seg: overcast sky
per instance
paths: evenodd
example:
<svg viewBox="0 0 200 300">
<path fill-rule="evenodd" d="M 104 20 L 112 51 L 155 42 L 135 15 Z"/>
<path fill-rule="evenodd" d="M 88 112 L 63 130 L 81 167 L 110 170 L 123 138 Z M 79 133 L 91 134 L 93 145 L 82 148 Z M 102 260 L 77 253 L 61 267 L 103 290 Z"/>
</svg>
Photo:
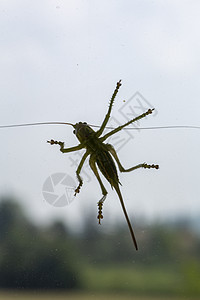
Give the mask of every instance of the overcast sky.
<svg viewBox="0 0 200 300">
<path fill-rule="evenodd" d="M 111 125 L 123 124 L 133 113 L 138 114 L 151 107 L 155 107 L 155 113 L 140 122 L 140 126 L 189 125 L 200 125 L 199 115 L 200 105 L 200 32 L 200 1 L 149 1 L 133 0 L 98 1 L 14 0 L 0 0 L 0 125 L 52 121 L 62 121 L 75 123 L 81 121 L 100 125 L 107 111 L 108 103 L 118 80 L 122 78 L 122 86 L 117 97 L 112 113 Z M 167 216 L 175 218 L 179 215 L 197 216 L 200 211 L 200 188 L 199 179 L 200 161 L 199 156 L 200 130 L 182 130 L 132 131 L 124 132 L 114 140 L 110 141 L 116 146 L 122 164 L 127 168 L 143 162 L 160 164 L 160 170 L 137 170 L 131 173 L 119 174 L 122 185 L 122 191 L 129 215 L 136 217 L 144 216 L 153 219 L 161 219 Z M 67 147 L 78 144 L 70 126 L 42 126 L 36 127 L 0 129 L 1 148 L 0 163 L 0 195 L 8 193 L 16 196 L 34 218 L 40 221 L 56 217 L 66 220 L 71 224 L 77 224 L 90 213 L 94 215 L 94 223 L 96 222 L 97 202 L 101 197 L 101 191 L 92 173 L 87 167 L 83 168 L 84 183 L 81 192 L 71 204 L 61 208 L 49 204 L 42 193 L 44 182 L 54 174 L 62 173 L 77 184 L 75 173 L 77 167 L 71 163 L 81 158 L 75 154 L 62 154 L 57 147 L 48 145 L 45 140 L 52 139 L 65 141 Z M 104 180 L 109 195 L 104 205 L 104 222 L 122 217 L 119 201 L 115 193 Z M 58 185 L 57 192 L 62 194 L 62 185 Z"/>
</svg>

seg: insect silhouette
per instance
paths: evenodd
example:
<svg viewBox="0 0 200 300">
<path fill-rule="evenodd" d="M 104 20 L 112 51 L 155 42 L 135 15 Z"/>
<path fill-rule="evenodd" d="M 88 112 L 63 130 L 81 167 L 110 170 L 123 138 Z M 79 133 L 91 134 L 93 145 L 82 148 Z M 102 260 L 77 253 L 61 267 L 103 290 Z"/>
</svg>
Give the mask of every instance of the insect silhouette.
<svg viewBox="0 0 200 300">
<path fill-rule="evenodd" d="M 118 166 L 120 172 L 130 172 L 139 168 L 153 168 L 157 169 L 160 167 L 156 164 L 149 165 L 151 164 L 142 163 L 127 169 L 123 167 L 113 146 L 109 144 L 104 143 L 107 138 L 121 130 L 128 125 L 141 119 L 152 113 L 154 109 L 150 109 L 146 112 L 133 119 L 109 132 L 101 137 L 102 134 L 109 120 L 114 101 L 121 85 L 121 79 L 117 84 L 114 92 L 111 98 L 109 105 L 108 111 L 99 130 L 95 131 L 85 122 L 80 122 L 75 124 L 67 123 L 74 127 L 74 133 L 78 139 L 80 143 L 76 146 L 68 148 L 64 148 L 64 142 L 52 140 L 46 141 L 52 145 L 59 145 L 61 153 L 67 153 L 79 150 L 85 148 L 86 151 L 81 160 L 76 171 L 77 178 L 79 183 L 77 188 L 75 190 L 75 195 L 80 192 L 80 190 L 83 184 L 83 181 L 80 175 L 81 170 L 86 159 L 89 155 L 89 164 L 97 179 L 101 188 L 102 196 L 98 203 L 98 220 L 101 225 L 101 219 L 103 219 L 102 208 L 108 192 L 107 191 L 103 184 L 98 171 L 97 166 L 101 172 L 110 184 L 112 188 L 114 188 L 118 196 L 129 228 L 136 250 L 138 250 L 136 239 L 126 210 L 121 192 L 119 186 L 121 184 L 119 180 L 117 170 L 114 161 L 115 160 Z"/>
<path fill-rule="evenodd" d="M 68 148 L 64 148 L 64 143 L 52 140 L 46 141 L 52 145 L 57 143 L 60 147 L 60 151 L 64 153 L 75 151 L 85 148 L 87 149 L 81 160 L 76 172 L 79 184 L 75 191 L 75 195 L 80 192 L 81 186 L 83 185 L 83 181 L 80 175 L 85 159 L 90 155 L 89 163 L 100 185 L 103 196 L 98 203 L 98 219 L 100 224 L 103 217 L 102 211 L 103 203 L 107 195 L 107 192 L 100 178 L 97 168 L 98 167 L 104 176 L 116 191 L 120 200 L 122 207 L 136 250 L 138 250 L 136 239 L 127 213 L 119 186 L 120 184 L 114 160 L 116 161 L 120 172 L 129 172 L 139 168 L 152 168 L 159 169 L 158 165 L 142 163 L 128 169 L 125 169 L 122 165 L 115 150 L 112 145 L 103 143 L 106 139 L 121 130 L 132 130 L 137 128 L 125 128 L 126 126 L 143 118 L 152 113 L 154 109 L 149 109 L 148 111 L 129 121 L 123 125 L 111 130 L 110 132 L 101 137 L 102 134 L 105 128 L 110 128 L 105 125 L 107 125 L 115 98 L 121 85 L 121 79 L 117 84 L 117 85 L 110 101 L 108 111 L 101 126 L 94 125 L 90 125 L 80 122 L 75 124 L 64 122 L 48 122 L 26 123 L 22 124 L 0 125 L 0 129 L 18 127 L 40 125 L 69 125 L 74 127 L 74 132 L 80 142 L 80 144 L 74 147 Z M 145 130 L 160 129 L 200 129 L 200 126 L 184 125 L 174 125 L 170 126 L 164 126 L 140 128 Z M 91 127 L 100 127 L 100 129 L 95 132 Z"/>
</svg>

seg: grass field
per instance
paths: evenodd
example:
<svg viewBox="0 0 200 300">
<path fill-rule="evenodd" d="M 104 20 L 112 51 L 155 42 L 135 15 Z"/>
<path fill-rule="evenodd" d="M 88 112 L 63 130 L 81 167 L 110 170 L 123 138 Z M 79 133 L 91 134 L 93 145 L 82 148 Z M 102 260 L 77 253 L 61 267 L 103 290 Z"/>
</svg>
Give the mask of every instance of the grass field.
<svg viewBox="0 0 200 300">
<path fill-rule="evenodd" d="M 129 266 L 116 266 L 114 265 L 109 267 L 101 266 L 84 267 L 84 275 L 83 286 L 84 291 L 74 292 L 73 293 L 52 291 L 44 292 L 39 292 L 35 290 L 27 292 L 28 291 L 14 291 L 4 290 L 0 291 L 0 300 L 9 300 L 14 299 L 19 300 L 36 300 L 62 300 L 66 299 L 75 300 L 184 300 L 200 299 L 199 272 L 197 277 L 194 273 L 194 268 L 192 271 L 193 276 L 189 273 L 190 276 L 185 276 L 186 274 L 175 268 L 164 266 L 159 266 L 152 268 L 137 266 L 133 268 Z"/>
<path fill-rule="evenodd" d="M 134 294 L 135 293 L 139 294 L 156 295 L 156 294 L 163 295 L 179 295 L 181 291 L 181 286 L 183 286 L 183 282 L 180 282 L 180 274 L 173 270 L 165 268 L 160 267 L 154 268 L 136 267 L 134 268 L 126 266 L 111 266 L 108 268 L 103 267 L 95 268 L 94 267 L 85 269 L 84 275 L 85 281 L 85 286 L 87 290 L 91 290 L 100 292 L 102 291 L 113 292 L 122 292 Z"/>
<path fill-rule="evenodd" d="M 87 292 L 88 291 L 115 293 L 123 293 L 131 295 L 148 295 L 152 297 L 146 299 L 156 299 L 152 296 L 158 295 L 164 299 L 165 296 L 176 297 L 182 299 L 191 299 L 195 297 L 200 300 L 200 275 L 199 271 L 192 267 L 190 268 L 179 268 L 170 265 L 149 267 L 141 266 L 135 266 L 134 268 L 131 266 L 117 266 L 113 265 L 108 268 L 104 267 L 97 267 L 85 268 L 84 273 L 84 277 L 85 281 L 84 286 Z"/>
<path fill-rule="evenodd" d="M 190 297 L 189 298 L 185 297 L 183 298 L 175 297 L 147 297 L 149 296 L 142 297 L 131 295 L 119 294 L 110 294 L 82 293 L 57 293 L 51 292 L 47 293 L 29 292 L 12 292 L 6 291 L 8 292 L 0 292 L 0 300 L 14 300 L 12 299 L 19 300 L 52 300 L 62 300 L 66 299 L 73 300 L 123 300 L 184 300 L 190 300 L 194 299 Z"/>
</svg>

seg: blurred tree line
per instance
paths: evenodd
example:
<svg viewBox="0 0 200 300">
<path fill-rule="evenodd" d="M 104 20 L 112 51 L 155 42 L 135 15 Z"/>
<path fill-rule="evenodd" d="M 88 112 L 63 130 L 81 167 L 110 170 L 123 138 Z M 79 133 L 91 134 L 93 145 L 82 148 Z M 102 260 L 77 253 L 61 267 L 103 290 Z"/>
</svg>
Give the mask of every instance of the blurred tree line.
<svg viewBox="0 0 200 300">
<path fill-rule="evenodd" d="M 76 252 L 76 245 L 74 245 L 65 227 L 62 223 L 56 223 L 48 228 L 42 228 L 34 226 L 25 216 L 19 205 L 9 199 L 4 199 L 0 203 L 0 288 L 20 288 L 24 289 L 28 288 L 49 289 L 65 288 L 72 289 L 80 286 L 80 279 L 77 271 L 75 262 L 78 256 Z"/>
<path fill-rule="evenodd" d="M 28 219 L 19 205 L 10 198 L 5 198 L 0 200 L 0 288 L 41 289 L 80 289 L 84 288 L 84 274 L 86 266 L 93 265 L 100 267 L 105 266 L 109 267 L 118 264 L 124 265 L 143 266 L 151 268 L 159 265 L 164 269 L 170 266 L 175 269 L 179 265 L 187 281 L 191 281 L 191 285 L 193 288 L 194 277 L 200 276 L 200 237 L 188 228 L 184 222 L 176 225 L 176 226 L 156 224 L 149 226 L 142 224 L 137 229 L 137 238 L 139 246 L 139 251 L 135 252 L 126 224 L 116 226 L 106 233 L 97 226 L 93 226 L 90 217 L 85 221 L 84 228 L 80 234 L 72 234 L 61 221 L 55 222 L 49 226 L 44 227 L 33 225 Z"/>
</svg>

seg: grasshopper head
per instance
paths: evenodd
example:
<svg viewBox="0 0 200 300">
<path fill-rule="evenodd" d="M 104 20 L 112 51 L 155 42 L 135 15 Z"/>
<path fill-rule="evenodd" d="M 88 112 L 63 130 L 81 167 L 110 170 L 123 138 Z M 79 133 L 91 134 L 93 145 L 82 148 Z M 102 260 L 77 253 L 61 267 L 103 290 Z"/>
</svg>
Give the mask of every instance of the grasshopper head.
<svg viewBox="0 0 200 300">
<path fill-rule="evenodd" d="M 86 140 L 87 140 L 88 137 L 93 133 L 94 133 L 94 130 L 85 122 L 79 122 L 74 125 L 75 130 L 73 132 L 76 136 L 80 142 L 82 142 Z"/>
</svg>

